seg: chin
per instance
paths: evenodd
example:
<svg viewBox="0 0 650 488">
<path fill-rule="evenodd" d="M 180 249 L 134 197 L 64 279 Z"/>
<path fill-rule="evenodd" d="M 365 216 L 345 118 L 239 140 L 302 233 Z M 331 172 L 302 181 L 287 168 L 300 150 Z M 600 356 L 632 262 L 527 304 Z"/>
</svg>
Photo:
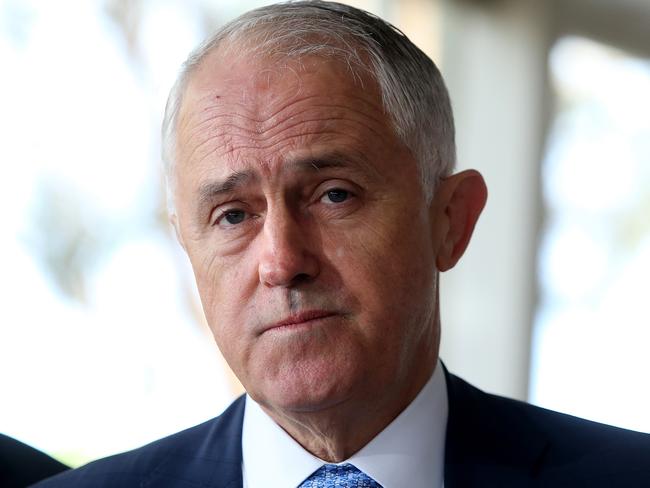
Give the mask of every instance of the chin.
<svg viewBox="0 0 650 488">
<path fill-rule="evenodd" d="M 260 395 L 251 394 L 252 398 L 265 407 L 274 411 L 297 412 L 305 413 L 323 411 L 338 406 L 351 398 L 351 392 L 355 391 L 353 385 L 354 381 L 350 377 L 337 379 L 336 375 L 328 375 L 325 379 L 319 375 L 312 377 L 306 375 L 286 376 L 275 381 L 268 381 Z"/>
</svg>

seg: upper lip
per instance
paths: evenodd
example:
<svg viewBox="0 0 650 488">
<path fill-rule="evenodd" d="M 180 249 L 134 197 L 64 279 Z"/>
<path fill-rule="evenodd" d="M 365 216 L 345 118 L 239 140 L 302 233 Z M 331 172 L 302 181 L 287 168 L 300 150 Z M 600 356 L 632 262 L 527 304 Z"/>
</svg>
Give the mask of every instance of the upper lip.
<svg viewBox="0 0 650 488">
<path fill-rule="evenodd" d="M 329 311 L 321 310 L 308 310 L 293 314 L 287 317 L 282 320 L 272 324 L 265 328 L 268 330 L 280 327 L 298 324 L 317 319 L 328 317 L 334 315 L 334 313 Z"/>
</svg>

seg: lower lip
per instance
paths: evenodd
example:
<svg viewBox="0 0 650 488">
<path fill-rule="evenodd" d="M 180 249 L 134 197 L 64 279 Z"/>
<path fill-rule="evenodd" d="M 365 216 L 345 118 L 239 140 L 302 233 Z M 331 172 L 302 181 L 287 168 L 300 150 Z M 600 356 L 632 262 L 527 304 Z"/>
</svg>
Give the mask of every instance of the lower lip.
<svg viewBox="0 0 650 488">
<path fill-rule="evenodd" d="M 267 332 L 273 331 L 276 332 L 291 331 L 295 331 L 304 329 L 308 329 L 317 325 L 321 322 L 334 316 L 335 315 L 323 315 L 325 316 L 318 317 L 311 319 L 299 322 L 276 326 L 269 329 L 268 328 Z"/>
</svg>

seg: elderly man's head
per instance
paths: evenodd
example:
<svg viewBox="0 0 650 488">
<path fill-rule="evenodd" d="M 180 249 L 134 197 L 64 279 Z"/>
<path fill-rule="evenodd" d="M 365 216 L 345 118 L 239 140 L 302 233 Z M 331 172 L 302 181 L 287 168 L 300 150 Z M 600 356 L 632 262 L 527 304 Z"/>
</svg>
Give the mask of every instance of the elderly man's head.
<svg viewBox="0 0 650 488">
<path fill-rule="evenodd" d="M 437 272 L 452 267 L 464 250 L 486 195 L 480 175 L 472 171 L 441 179 L 433 193 L 433 182 L 449 171 L 453 163 L 453 131 L 447 96 L 437 69 L 407 38 L 376 18 L 348 7 L 319 3 L 298 3 L 256 10 L 227 26 L 191 59 L 169 106 L 167 126 L 174 139 L 169 151 L 173 165 L 175 208 L 173 218 L 179 238 L 192 263 L 205 314 L 221 351 L 247 390 L 278 422 L 303 415 L 298 423 L 304 428 L 308 416 L 337 412 L 332 423 L 364 414 L 377 425 L 355 428 L 359 441 L 396 415 L 415 396 L 435 367 L 439 342 Z"/>
</svg>

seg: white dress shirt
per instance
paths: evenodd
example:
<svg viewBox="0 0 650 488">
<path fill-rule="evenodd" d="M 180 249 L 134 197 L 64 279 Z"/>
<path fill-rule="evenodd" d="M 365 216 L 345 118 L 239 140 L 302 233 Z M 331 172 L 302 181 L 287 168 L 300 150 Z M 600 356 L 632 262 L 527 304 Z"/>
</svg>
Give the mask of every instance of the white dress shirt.
<svg viewBox="0 0 650 488">
<path fill-rule="evenodd" d="M 439 361 L 433 375 L 408 407 L 370 442 L 344 462 L 352 464 L 375 480 L 384 488 L 443 488 L 445 436 L 448 412 L 447 386 L 441 365 Z M 243 452 L 243 474 L 244 488 L 295 488 L 326 462 L 309 453 L 270 418 L 257 403 L 247 396 L 243 424 L 242 448 Z"/>
</svg>

